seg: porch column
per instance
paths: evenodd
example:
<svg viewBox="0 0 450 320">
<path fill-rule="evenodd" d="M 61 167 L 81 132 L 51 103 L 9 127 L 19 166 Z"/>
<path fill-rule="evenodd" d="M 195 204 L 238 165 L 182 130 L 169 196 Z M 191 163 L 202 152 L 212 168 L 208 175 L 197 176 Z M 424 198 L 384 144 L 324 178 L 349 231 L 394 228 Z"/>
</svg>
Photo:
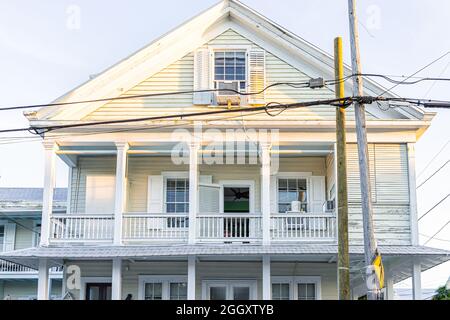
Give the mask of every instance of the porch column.
<svg viewBox="0 0 450 320">
<path fill-rule="evenodd" d="M 413 260 L 412 273 L 412 290 L 413 300 L 422 300 L 421 287 L 421 266 L 420 262 L 414 261 Z"/>
<path fill-rule="evenodd" d="M 190 300 L 195 300 L 196 298 L 196 256 L 191 255 L 189 256 L 188 257 L 188 271 L 187 292 L 187 299 Z"/>
<path fill-rule="evenodd" d="M 194 244 L 196 241 L 196 219 L 198 208 L 198 178 L 199 174 L 198 169 L 198 153 L 200 145 L 199 142 L 192 142 L 189 146 L 189 238 L 188 240 L 189 244 Z"/>
<path fill-rule="evenodd" d="M 126 182 L 127 160 L 127 152 L 129 147 L 128 143 L 123 143 L 121 142 L 116 144 L 117 149 L 116 176 L 114 218 L 114 245 L 122 245 L 122 227 L 123 213 L 125 208 L 126 200 Z"/>
<path fill-rule="evenodd" d="M 49 298 L 49 269 L 48 260 L 46 259 L 41 259 L 39 260 L 38 273 L 38 278 L 37 299 L 39 300 L 48 300 Z"/>
<path fill-rule="evenodd" d="M 122 296 L 122 260 L 119 258 L 114 258 L 112 262 L 112 278 L 111 295 L 111 299 L 114 300 L 121 300 Z"/>
<path fill-rule="evenodd" d="M 260 143 L 261 151 L 261 202 L 262 224 L 262 228 L 263 244 L 266 245 L 270 244 L 270 200 L 271 202 L 270 195 L 270 165 L 271 167 L 270 151 L 271 145 L 267 143 Z"/>
<path fill-rule="evenodd" d="M 44 147 L 44 180 L 43 199 L 42 208 L 41 229 L 40 246 L 48 246 L 49 244 L 52 211 L 53 205 L 53 197 L 55 182 L 55 170 L 56 152 L 58 149 L 58 145 L 53 141 L 44 141 L 43 145 Z"/>
<path fill-rule="evenodd" d="M 391 270 L 387 268 L 385 268 L 385 300 L 394 300 L 394 283 Z"/>
<path fill-rule="evenodd" d="M 266 255 L 262 257 L 262 299 L 265 300 L 271 300 L 271 273 L 270 256 Z"/>
</svg>

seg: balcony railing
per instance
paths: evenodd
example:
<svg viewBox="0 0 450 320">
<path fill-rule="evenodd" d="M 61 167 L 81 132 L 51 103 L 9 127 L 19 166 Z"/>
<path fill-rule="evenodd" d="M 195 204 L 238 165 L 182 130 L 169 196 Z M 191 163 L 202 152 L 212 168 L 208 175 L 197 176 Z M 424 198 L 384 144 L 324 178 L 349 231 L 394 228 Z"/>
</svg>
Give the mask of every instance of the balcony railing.
<svg viewBox="0 0 450 320">
<path fill-rule="evenodd" d="M 175 214 L 171 213 L 157 214 L 142 213 L 144 214 L 125 214 L 123 217 L 123 240 L 128 241 L 176 241 L 185 242 L 188 238 L 189 219 L 187 214 Z"/>
<path fill-rule="evenodd" d="M 150 213 L 124 213 L 122 224 L 122 240 L 127 243 L 148 242 L 187 242 L 189 237 L 189 219 L 187 214 L 165 213 L 156 214 Z M 205 214 L 197 214 L 196 221 L 196 242 L 218 242 L 222 243 L 235 242 L 261 242 L 263 233 L 262 228 L 262 214 L 234 213 L 217 213 Z M 305 213 L 291 214 L 271 214 L 270 221 L 270 240 L 280 242 L 287 241 L 312 242 L 335 241 L 337 233 L 336 226 L 336 217 L 334 213 L 309 214 Z M 52 215 L 50 241 L 54 243 L 61 242 L 112 242 L 114 235 L 114 215 L 70 214 Z"/>
<path fill-rule="evenodd" d="M 271 216 L 271 220 L 270 231 L 272 240 L 297 241 L 333 241 L 336 237 L 336 218 L 334 214 L 276 214 Z"/>
<path fill-rule="evenodd" d="M 37 270 L 28 267 L 4 260 L 0 260 L 0 273 L 27 273 L 32 274 L 36 273 L 37 275 Z M 62 272 L 62 267 L 52 267 L 49 271 L 53 273 Z"/>
<path fill-rule="evenodd" d="M 247 214 L 202 214 L 197 217 L 197 237 L 199 241 L 206 241 L 241 242 L 253 242 L 262 240 L 262 231 L 261 222 L 262 218 L 260 214 Z"/>
<path fill-rule="evenodd" d="M 67 214 L 63 214 L 59 215 L 53 215 L 51 219 L 50 240 L 54 242 L 62 241 L 65 242 L 87 242 L 91 241 L 96 242 L 109 242 L 113 240 L 114 219 L 113 215 L 103 215 L 81 214 L 77 215 Z"/>
</svg>

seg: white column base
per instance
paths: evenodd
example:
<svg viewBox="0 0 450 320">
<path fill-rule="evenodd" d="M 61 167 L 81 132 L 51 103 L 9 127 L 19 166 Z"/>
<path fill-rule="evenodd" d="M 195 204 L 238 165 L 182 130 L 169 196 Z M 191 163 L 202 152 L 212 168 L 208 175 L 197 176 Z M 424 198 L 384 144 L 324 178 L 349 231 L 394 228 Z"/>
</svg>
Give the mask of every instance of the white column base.
<svg viewBox="0 0 450 320">
<path fill-rule="evenodd" d="M 413 262 L 412 282 L 412 290 L 413 300 L 422 300 L 421 283 L 421 264 L 416 262 Z"/>
</svg>

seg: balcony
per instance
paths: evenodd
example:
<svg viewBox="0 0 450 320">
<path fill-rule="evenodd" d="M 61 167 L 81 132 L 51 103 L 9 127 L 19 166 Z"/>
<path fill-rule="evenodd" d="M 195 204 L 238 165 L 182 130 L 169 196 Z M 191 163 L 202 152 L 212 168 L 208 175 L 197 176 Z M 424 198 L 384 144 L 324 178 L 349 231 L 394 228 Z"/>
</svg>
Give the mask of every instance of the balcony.
<svg viewBox="0 0 450 320">
<path fill-rule="evenodd" d="M 126 244 L 151 243 L 187 243 L 189 238 L 189 218 L 187 214 L 163 213 L 159 214 L 147 213 L 125 213 L 122 218 L 122 242 Z M 212 213 L 208 214 L 202 213 L 197 215 L 196 220 L 195 243 L 260 243 L 263 239 L 263 226 L 261 214 L 236 213 Z M 296 214 L 272 214 L 270 218 L 270 241 L 277 242 L 334 242 L 337 234 L 336 225 L 336 217 L 334 213 L 325 213 L 317 214 L 300 213 Z M 114 238 L 114 215 L 72 214 L 52 215 L 51 222 L 50 243 L 112 243 Z"/>
<path fill-rule="evenodd" d="M 0 260 L 0 278 L 4 277 L 7 278 L 18 276 L 37 276 L 37 270 L 4 260 Z M 62 267 L 54 267 L 50 269 L 50 273 L 55 274 L 61 274 L 62 276 Z"/>
</svg>

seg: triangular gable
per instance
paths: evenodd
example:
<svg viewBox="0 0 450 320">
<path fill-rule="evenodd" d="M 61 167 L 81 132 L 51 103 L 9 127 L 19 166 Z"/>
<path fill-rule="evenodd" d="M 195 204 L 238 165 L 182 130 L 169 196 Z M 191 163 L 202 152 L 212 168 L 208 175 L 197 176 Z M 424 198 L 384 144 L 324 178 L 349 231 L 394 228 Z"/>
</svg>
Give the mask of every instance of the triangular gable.
<svg viewBox="0 0 450 320">
<path fill-rule="evenodd" d="M 205 11 L 131 56 L 125 59 L 96 77 L 57 100 L 59 102 L 97 99 L 107 97 L 116 97 L 129 92 L 139 84 L 188 56 L 196 49 L 216 38 L 231 29 L 249 41 L 262 47 L 276 57 L 310 77 L 316 77 L 321 76 L 330 80 L 334 77 L 333 64 L 333 58 L 319 49 L 237 1 L 231 0 L 225 0 Z M 79 120 L 84 119 L 104 105 L 104 102 L 73 105 L 69 108 L 65 107 L 46 107 L 39 110 L 37 114 L 37 120 Z M 423 111 L 418 108 L 408 108 L 408 112 L 398 108 L 384 112 L 375 107 L 368 106 L 368 110 L 377 118 L 423 119 Z M 375 95 L 379 94 L 385 89 L 372 81 L 365 81 L 366 94 Z M 346 90 L 351 90 L 350 82 L 346 82 Z M 345 74 L 352 74 L 350 69 L 347 65 Z"/>
</svg>

